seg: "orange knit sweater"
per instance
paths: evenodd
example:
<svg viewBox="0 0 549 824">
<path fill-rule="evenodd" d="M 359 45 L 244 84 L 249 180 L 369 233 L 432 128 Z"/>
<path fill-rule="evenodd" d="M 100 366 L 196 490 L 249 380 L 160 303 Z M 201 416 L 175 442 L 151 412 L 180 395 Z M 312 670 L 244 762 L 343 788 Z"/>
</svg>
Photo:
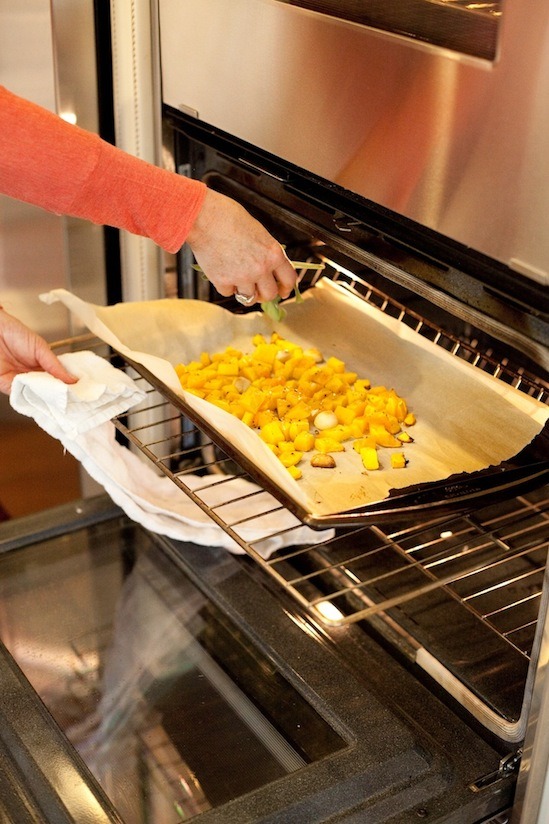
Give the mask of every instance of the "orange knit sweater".
<svg viewBox="0 0 549 824">
<path fill-rule="evenodd" d="M 0 192 L 58 214 L 84 218 L 94 223 L 113 226 L 150 238 L 168 252 L 176 252 L 184 242 L 201 208 L 206 192 L 205 185 L 147 163 L 114 147 L 94 134 L 67 123 L 55 114 L 17 96 L 0 86 Z"/>
</svg>

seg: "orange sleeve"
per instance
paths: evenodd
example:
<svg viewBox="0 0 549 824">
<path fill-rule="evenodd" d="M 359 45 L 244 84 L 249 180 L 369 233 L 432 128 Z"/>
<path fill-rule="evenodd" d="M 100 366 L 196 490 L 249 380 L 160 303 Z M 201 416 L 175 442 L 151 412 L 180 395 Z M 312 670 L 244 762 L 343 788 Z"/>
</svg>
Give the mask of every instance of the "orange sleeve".
<svg viewBox="0 0 549 824">
<path fill-rule="evenodd" d="M 69 124 L 53 113 L 17 96 L 0 86 L 0 192 L 55 213 L 87 219 L 91 222 L 123 229 L 138 235 L 149 237 L 168 252 L 176 252 L 184 242 L 201 208 L 206 192 L 205 184 L 167 171 L 121 151 L 92 133 Z"/>
</svg>

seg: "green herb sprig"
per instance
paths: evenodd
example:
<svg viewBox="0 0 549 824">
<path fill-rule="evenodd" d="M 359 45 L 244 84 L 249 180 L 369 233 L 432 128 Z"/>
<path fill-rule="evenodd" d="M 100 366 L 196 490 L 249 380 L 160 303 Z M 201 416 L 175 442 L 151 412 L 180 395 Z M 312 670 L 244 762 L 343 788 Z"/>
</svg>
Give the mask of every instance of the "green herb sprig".
<svg viewBox="0 0 549 824">
<path fill-rule="evenodd" d="M 287 313 L 285 309 L 280 304 L 282 297 L 278 296 L 272 300 L 260 303 L 261 309 L 264 314 L 276 322 L 280 322 L 285 318 Z M 299 261 L 290 261 L 293 266 L 296 270 L 302 270 L 306 269 L 313 270 L 321 270 L 325 267 L 323 263 L 319 264 Z M 294 287 L 295 302 L 300 304 L 304 300 L 299 288 L 297 281 Z M 193 264 L 192 268 L 206 278 L 202 268 L 197 264 Z"/>
<path fill-rule="evenodd" d="M 287 312 L 280 304 L 282 297 L 278 296 L 270 301 L 261 303 L 261 308 L 264 314 L 276 322 L 280 322 L 285 319 Z M 297 281 L 294 287 L 295 301 L 297 303 L 301 303 L 304 299 L 299 289 Z"/>
</svg>

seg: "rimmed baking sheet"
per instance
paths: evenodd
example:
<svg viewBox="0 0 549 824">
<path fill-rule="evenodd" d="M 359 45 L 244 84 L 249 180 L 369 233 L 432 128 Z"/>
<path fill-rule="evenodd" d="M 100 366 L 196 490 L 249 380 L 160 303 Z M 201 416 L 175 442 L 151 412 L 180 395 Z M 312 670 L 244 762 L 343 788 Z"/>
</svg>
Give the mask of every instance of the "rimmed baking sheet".
<svg viewBox="0 0 549 824">
<path fill-rule="evenodd" d="M 283 322 L 276 324 L 260 312 L 237 315 L 207 302 L 169 299 L 102 307 L 86 303 L 65 290 L 55 290 L 42 297 L 47 302 L 62 301 L 92 332 L 145 371 L 194 421 L 205 424 L 211 437 L 243 463 L 244 468 L 307 524 L 321 527 L 386 520 L 426 508 L 441 513 L 464 508 L 491 495 L 512 491 L 524 484 L 540 482 L 549 472 L 547 424 L 549 410 L 545 405 L 454 356 L 332 282 L 325 279 L 305 293 L 303 303 L 286 302 L 287 314 Z M 338 464 L 334 470 L 316 469 L 303 460 L 303 478 L 296 482 L 253 430 L 231 415 L 182 389 L 173 366 L 196 359 L 202 351 L 218 352 L 230 345 L 251 352 L 254 333 L 269 335 L 273 330 L 304 347 L 317 346 L 326 358 L 333 355 L 343 360 L 351 371 L 400 393 L 418 418 L 413 430 L 414 443 L 403 447 L 409 462 L 405 469 L 390 469 L 389 450 L 380 449 L 382 469 L 367 473 L 351 444 L 335 456 Z"/>
</svg>

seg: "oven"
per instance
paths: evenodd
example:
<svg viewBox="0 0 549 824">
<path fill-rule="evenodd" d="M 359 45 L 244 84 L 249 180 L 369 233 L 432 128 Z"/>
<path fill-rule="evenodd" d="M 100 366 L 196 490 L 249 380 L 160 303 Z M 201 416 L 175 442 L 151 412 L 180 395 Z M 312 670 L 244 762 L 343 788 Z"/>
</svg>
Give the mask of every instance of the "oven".
<svg viewBox="0 0 549 824">
<path fill-rule="evenodd" d="M 75 821 L 175 824 L 192 819 L 202 822 L 445 824 L 541 824 L 548 813 L 544 796 L 549 757 L 546 740 L 547 582 L 549 438 L 546 423 L 516 454 L 495 466 L 400 491 L 377 503 L 319 514 L 295 498 L 222 430 L 165 386 L 149 368 L 89 337 L 66 345 L 92 348 L 128 370 L 147 395 L 139 409 L 114 419 L 118 435 L 207 516 L 237 551 L 159 536 L 141 527 L 103 496 L 1 527 L 3 721 L 0 753 L 6 766 L 6 820 Z M 390 13 L 384 3 L 259 0 L 159 0 L 152 8 L 161 61 L 164 158 L 175 168 L 244 203 L 299 262 L 300 291 L 305 298 L 324 295 L 333 314 L 318 339 L 327 346 L 338 337 L 352 354 L 367 347 L 368 337 L 347 324 L 346 307 L 420 344 L 420 351 L 488 378 L 541 408 L 549 402 L 547 280 L 549 249 L 544 224 L 549 189 L 543 136 L 549 117 L 546 99 L 548 11 L 540 1 L 526 4 L 407 1 Z M 214 292 L 184 248 L 164 275 L 171 295 L 213 304 L 245 320 L 254 314 Z M 302 539 L 303 524 L 316 532 L 315 542 Z M 242 479 L 257 485 L 253 493 L 239 491 Z"/>
</svg>

